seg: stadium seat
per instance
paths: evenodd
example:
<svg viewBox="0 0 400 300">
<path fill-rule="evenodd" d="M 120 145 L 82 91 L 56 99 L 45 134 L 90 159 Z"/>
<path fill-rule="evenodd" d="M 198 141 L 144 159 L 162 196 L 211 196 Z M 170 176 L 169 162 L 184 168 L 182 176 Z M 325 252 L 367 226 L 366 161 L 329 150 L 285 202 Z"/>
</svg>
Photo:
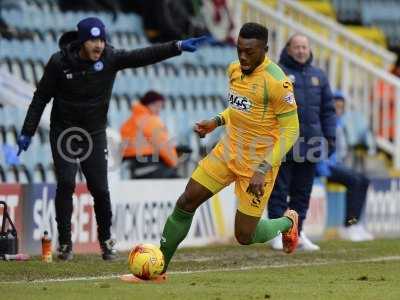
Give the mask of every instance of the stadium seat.
<svg viewBox="0 0 400 300">
<path fill-rule="evenodd" d="M 56 183 L 56 177 L 53 163 L 50 163 L 50 165 L 49 163 L 45 169 L 46 175 L 46 182 L 49 183 Z"/>
<path fill-rule="evenodd" d="M 7 181 L 6 173 L 3 168 L 3 167 L 0 163 L 0 183 L 6 183 Z"/>
<path fill-rule="evenodd" d="M 22 165 L 21 165 L 17 167 L 18 173 L 18 183 L 23 184 L 27 184 L 32 182 L 32 177 L 30 171 L 26 166 Z"/>
<path fill-rule="evenodd" d="M 7 168 L 5 172 L 7 174 L 5 174 L 7 181 L 7 183 L 18 183 L 18 170 L 16 166 L 11 166 Z"/>
</svg>

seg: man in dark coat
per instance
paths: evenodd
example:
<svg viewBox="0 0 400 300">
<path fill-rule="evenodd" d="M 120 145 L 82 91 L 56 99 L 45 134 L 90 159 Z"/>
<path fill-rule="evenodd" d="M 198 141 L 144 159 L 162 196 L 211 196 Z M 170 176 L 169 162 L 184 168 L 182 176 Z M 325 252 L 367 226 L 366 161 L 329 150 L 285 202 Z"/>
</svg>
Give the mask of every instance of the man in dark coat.
<svg viewBox="0 0 400 300">
<path fill-rule="evenodd" d="M 206 37 L 170 42 L 151 47 L 129 51 L 115 49 L 106 42 L 106 32 L 104 23 L 97 18 L 85 18 L 77 24 L 78 30 L 66 33 L 60 38 L 59 45 L 61 50 L 52 55 L 45 68 L 43 76 L 38 85 L 27 113 L 20 137 L 18 139 L 19 153 L 28 149 L 31 139 L 35 132 L 46 104 L 53 98 L 50 129 L 50 141 L 57 180 L 57 188 L 55 200 L 56 218 L 59 237 L 59 258 L 63 260 L 72 260 L 71 219 L 73 206 L 72 197 L 75 187 L 75 178 L 78 168 L 78 160 L 86 179 L 88 188 L 94 199 L 94 207 L 98 229 L 98 237 L 104 261 L 115 258 L 116 253 L 110 231 L 112 215 L 107 177 L 107 151 L 106 130 L 107 114 L 113 85 L 117 72 L 126 68 L 134 68 L 149 65 L 180 54 L 183 51 L 195 51 L 198 44 L 206 41 Z"/>
<path fill-rule="evenodd" d="M 300 136 L 293 148 L 287 155 L 285 160 L 281 165 L 275 185 L 268 204 L 269 218 L 277 218 L 282 216 L 288 207 L 299 213 L 299 248 L 306 250 L 319 250 L 319 246 L 312 243 L 302 231 L 302 224 L 306 216 L 309 205 L 311 191 L 315 174 L 315 164 L 334 151 L 336 121 L 335 110 L 329 83 L 325 73 L 319 68 L 311 65 L 313 59 L 307 36 L 296 34 L 290 38 L 280 57 L 280 65 L 288 77 L 293 82 L 295 98 L 297 103 L 300 126 Z M 272 242 L 273 249 L 281 249 L 283 245 L 279 237 Z M 290 201 L 286 201 L 289 195 Z"/>
</svg>

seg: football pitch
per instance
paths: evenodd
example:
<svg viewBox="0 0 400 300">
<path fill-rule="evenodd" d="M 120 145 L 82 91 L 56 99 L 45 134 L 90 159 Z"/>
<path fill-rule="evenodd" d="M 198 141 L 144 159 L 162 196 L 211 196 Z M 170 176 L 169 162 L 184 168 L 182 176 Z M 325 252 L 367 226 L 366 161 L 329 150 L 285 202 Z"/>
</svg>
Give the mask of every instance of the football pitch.
<svg viewBox="0 0 400 300">
<path fill-rule="evenodd" d="M 373 242 L 355 243 L 339 241 L 329 241 L 321 242 L 321 251 L 313 253 L 300 252 L 290 255 L 274 251 L 262 244 L 248 247 L 235 245 L 185 249 L 179 250 L 170 266 L 168 281 L 162 284 L 132 284 L 121 282 L 117 276 L 128 273 L 126 254 L 121 254 L 121 259 L 114 262 L 103 262 L 99 255 L 77 255 L 72 262 L 54 262 L 50 264 L 41 263 L 37 258 L 27 262 L 0 262 L 0 299 L 51 299 L 55 300 L 72 299 L 204 299 L 212 300 L 223 299 L 350 299 L 400 299 L 400 240 L 378 240 Z"/>
</svg>

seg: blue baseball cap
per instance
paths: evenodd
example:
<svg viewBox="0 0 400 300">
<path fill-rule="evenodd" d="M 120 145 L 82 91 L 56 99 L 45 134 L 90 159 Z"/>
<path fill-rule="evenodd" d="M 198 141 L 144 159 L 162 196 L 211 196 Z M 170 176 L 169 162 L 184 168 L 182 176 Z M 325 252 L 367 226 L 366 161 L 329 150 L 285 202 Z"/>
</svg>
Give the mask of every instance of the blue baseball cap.
<svg viewBox="0 0 400 300">
<path fill-rule="evenodd" d="M 83 43 L 90 39 L 94 39 L 99 38 L 105 40 L 106 40 L 106 32 L 104 23 L 98 18 L 94 17 L 89 17 L 82 20 L 77 24 L 78 32 L 78 39 L 80 43 Z"/>
</svg>

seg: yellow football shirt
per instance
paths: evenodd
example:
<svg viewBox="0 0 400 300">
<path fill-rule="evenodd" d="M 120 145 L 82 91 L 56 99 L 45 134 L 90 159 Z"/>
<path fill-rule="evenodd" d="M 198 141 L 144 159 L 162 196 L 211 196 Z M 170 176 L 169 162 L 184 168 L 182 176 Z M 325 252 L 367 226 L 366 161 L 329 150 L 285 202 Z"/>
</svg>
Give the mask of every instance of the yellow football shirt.
<svg viewBox="0 0 400 300">
<path fill-rule="evenodd" d="M 228 69 L 229 85 L 228 103 L 229 107 L 221 114 L 225 120 L 226 133 L 214 150 L 214 154 L 225 161 L 230 169 L 240 176 L 252 177 L 256 167 L 272 150 L 280 135 L 279 118 L 297 114 L 297 108 L 293 92 L 293 86 L 279 66 L 267 58 L 249 75 L 242 74 L 239 61 L 231 63 Z"/>
</svg>

